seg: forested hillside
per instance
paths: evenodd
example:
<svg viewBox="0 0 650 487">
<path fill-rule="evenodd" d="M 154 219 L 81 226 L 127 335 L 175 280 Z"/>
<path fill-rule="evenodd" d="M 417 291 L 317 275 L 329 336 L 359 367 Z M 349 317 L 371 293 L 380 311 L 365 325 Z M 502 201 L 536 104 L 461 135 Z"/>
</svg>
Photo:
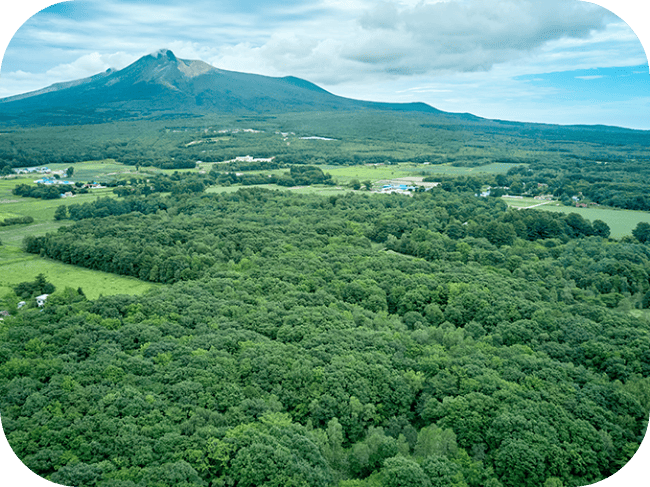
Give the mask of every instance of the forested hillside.
<svg viewBox="0 0 650 487">
<path fill-rule="evenodd" d="M 326 197 L 250 188 L 227 194 L 154 194 L 99 201 L 65 209 L 75 222 L 45 236 L 25 238 L 25 249 L 60 261 L 167 284 L 141 296 L 110 296 L 89 302 L 78 292 L 55 293 L 43 309 L 24 308 L 0 323 L 0 404 L 5 432 L 17 455 L 35 472 L 58 483 L 81 486 L 395 486 L 522 487 L 586 485 L 614 474 L 634 454 L 644 435 L 650 406 L 650 326 L 644 310 L 650 306 L 650 247 L 638 239 L 610 240 L 607 225 L 572 215 L 510 210 L 498 198 L 482 198 L 455 185 L 407 196 L 356 194 Z"/>
</svg>

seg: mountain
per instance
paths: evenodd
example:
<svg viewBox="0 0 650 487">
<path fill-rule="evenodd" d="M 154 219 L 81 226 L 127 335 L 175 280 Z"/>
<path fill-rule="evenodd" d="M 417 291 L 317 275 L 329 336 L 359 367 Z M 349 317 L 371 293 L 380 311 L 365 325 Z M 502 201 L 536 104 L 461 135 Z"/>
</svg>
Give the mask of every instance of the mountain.
<svg viewBox="0 0 650 487">
<path fill-rule="evenodd" d="M 0 121 L 25 125 L 88 123 L 121 119 L 214 113 L 239 114 L 257 114 L 293 112 L 372 109 L 443 113 L 424 103 L 379 103 L 355 100 L 337 96 L 307 81 L 290 76 L 279 78 L 222 70 L 201 61 L 178 59 L 171 50 L 163 49 L 143 57 L 121 70 L 110 70 L 85 79 L 56 84 L 44 89 L 7 98 L 0 99 Z"/>
</svg>

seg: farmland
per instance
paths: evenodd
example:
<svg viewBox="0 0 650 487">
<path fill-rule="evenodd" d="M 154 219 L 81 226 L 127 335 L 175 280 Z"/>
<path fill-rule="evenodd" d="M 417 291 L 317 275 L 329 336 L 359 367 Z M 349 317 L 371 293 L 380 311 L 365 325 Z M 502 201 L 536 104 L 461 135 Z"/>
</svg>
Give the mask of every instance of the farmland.
<svg viewBox="0 0 650 487">
<path fill-rule="evenodd" d="M 155 286 L 155 284 L 143 282 L 137 279 L 78 267 L 61 263 L 56 261 L 24 253 L 19 248 L 6 247 L 0 247 L 0 296 L 4 295 L 20 282 L 33 281 L 37 275 L 42 274 L 59 290 L 69 287 L 76 289 L 81 288 L 89 299 L 95 299 L 102 295 L 127 294 L 141 294 Z"/>
<path fill-rule="evenodd" d="M 36 176 L 31 176 L 4 180 L 0 179 L 0 219 L 11 217 L 31 216 L 35 221 L 29 225 L 14 225 L 0 228 L 0 239 L 5 245 L 20 246 L 24 236 L 44 234 L 57 229 L 63 222 L 54 221 L 54 213 L 57 207 L 63 204 L 78 203 L 93 201 L 99 197 L 108 196 L 114 196 L 110 189 L 98 189 L 86 194 L 80 194 L 68 199 L 59 199 L 45 200 L 30 198 L 23 198 L 12 194 L 12 189 L 19 184 L 30 183 Z"/>
<path fill-rule="evenodd" d="M 66 287 L 81 288 L 89 299 L 96 299 L 99 295 L 126 294 L 141 294 L 155 285 L 134 279 L 103 272 L 85 269 L 22 252 L 21 247 L 24 236 L 43 235 L 71 222 L 67 221 L 55 221 L 53 217 L 57 207 L 63 204 L 90 202 L 105 196 L 114 196 L 110 189 L 98 189 L 86 194 L 80 194 L 72 198 L 47 200 L 20 197 L 13 195 L 11 191 L 16 185 L 30 183 L 39 176 L 31 175 L 12 179 L 0 180 L 0 219 L 30 216 L 34 218 L 34 222 L 26 225 L 22 224 L 0 227 L 0 240 L 3 244 L 0 248 L 0 296 L 10 292 L 13 286 L 21 282 L 32 280 L 41 273 L 60 290 Z M 79 172 L 81 180 L 100 178 L 125 166 L 115 163 L 75 164 L 75 177 Z M 63 169 L 68 165 L 51 165 L 50 169 L 56 170 Z"/>
<path fill-rule="evenodd" d="M 350 189 L 339 186 L 330 186 L 318 185 L 289 187 L 285 187 L 274 184 L 270 184 L 266 185 L 253 185 L 243 186 L 239 185 L 227 186 L 212 186 L 206 189 L 206 193 L 230 193 L 235 192 L 245 187 L 247 188 L 256 187 L 264 188 L 270 190 L 277 190 L 290 191 L 302 194 L 308 193 L 313 194 L 329 195 L 342 194 L 350 191 Z"/>
<path fill-rule="evenodd" d="M 593 221 L 598 219 L 603 221 L 608 224 L 611 230 L 611 237 L 618 239 L 631 234 L 632 231 L 639 222 L 650 223 L 650 213 L 642 211 L 624 210 L 605 208 L 580 208 L 563 206 L 545 205 L 538 208 L 544 210 L 565 213 L 575 213 L 579 214 L 584 218 Z"/>
<path fill-rule="evenodd" d="M 36 236 L 55 231 L 63 225 L 69 224 L 69 220 L 54 221 L 54 212 L 59 205 L 90 202 L 105 196 L 115 197 L 111 189 L 98 189 L 66 199 L 45 200 L 19 197 L 12 194 L 12 189 L 19 184 L 31 184 L 38 176 L 30 175 L 16 178 L 0 180 L 0 219 L 30 216 L 34 218 L 34 223 L 14 225 L 0 228 L 0 240 L 4 244 L 0 256 L 0 294 L 4 294 L 20 282 L 33 279 L 42 272 L 57 288 L 72 287 L 81 287 L 89 298 L 120 293 L 139 294 L 151 288 L 152 284 L 135 279 L 63 264 L 50 259 L 24 253 L 21 249 L 24 236 Z M 374 189 L 387 182 L 420 183 L 424 176 L 439 175 L 443 178 L 503 174 L 514 164 L 496 163 L 478 167 L 458 167 L 447 164 L 431 165 L 409 163 L 352 166 L 318 165 L 321 170 L 332 175 L 336 182 L 336 186 L 316 185 L 306 186 L 252 185 L 274 190 L 283 190 L 303 194 L 317 194 L 328 196 L 351 192 L 350 183 L 355 179 L 361 182 L 370 181 Z M 575 208 L 525 196 L 504 199 L 510 207 L 522 209 L 533 207 L 544 210 L 565 213 L 575 212 L 592 221 L 599 219 L 610 225 L 611 237 L 618 239 L 630 234 L 638 222 L 650 222 L 650 213 L 646 212 L 600 208 Z M 137 169 L 111 160 L 76 163 L 72 180 L 83 181 L 121 179 L 136 175 L 140 177 L 157 173 L 169 174 L 174 171 L 150 167 Z M 230 193 L 242 189 L 241 185 L 214 185 L 206 188 L 206 193 Z M 287 173 L 287 168 L 263 171 L 247 171 L 251 173 L 276 174 Z M 54 164 L 49 166 L 52 170 L 65 170 L 68 164 Z M 182 172 L 197 173 L 199 169 L 187 169 Z"/>
<path fill-rule="evenodd" d="M 547 200 L 540 200 L 532 198 L 526 197 L 514 197 L 504 196 L 503 198 L 510 207 L 522 209 L 531 208 L 539 208 L 546 205 L 550 204 L 554 205 L 558 203 Z"/>
</svg>

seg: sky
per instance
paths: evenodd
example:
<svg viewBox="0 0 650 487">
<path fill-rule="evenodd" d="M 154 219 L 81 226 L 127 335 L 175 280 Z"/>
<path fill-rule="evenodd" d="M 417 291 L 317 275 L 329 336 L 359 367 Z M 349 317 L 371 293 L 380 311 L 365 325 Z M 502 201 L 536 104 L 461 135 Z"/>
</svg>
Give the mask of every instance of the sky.
<svg viewBox="0 0 650 487">
<path fill-rule="evenodd" d="M 446 111 L 471 113 L 488 118 L 563 124 L 603 124 L 650 130 L 650 76 L 644 47 L 631 27 L 604 7 L 577 0 L 300 0 L 196 0 L 187 3 L 176 0 L 75 0 L 51 5 L 30 18 L 13 34 L 2 59 L 0 74 L 0 98 L 37 89 L 59 82 L 91 76 L 110 67 L 120 69 L 151 52 L 168 47 L 181 59 L 200 59 L 222 69 L 276 76 L 296 76 L 309 80 L 335 94 L 365 100 L 399 102 L 421 101 Z M 56 0 L 22 0 L 43 7 Z M 644 13 L 637 11 L 626 19 L 637 23 Z M 11 13 L 0 7 L 0 17 Z"/>
</svg>

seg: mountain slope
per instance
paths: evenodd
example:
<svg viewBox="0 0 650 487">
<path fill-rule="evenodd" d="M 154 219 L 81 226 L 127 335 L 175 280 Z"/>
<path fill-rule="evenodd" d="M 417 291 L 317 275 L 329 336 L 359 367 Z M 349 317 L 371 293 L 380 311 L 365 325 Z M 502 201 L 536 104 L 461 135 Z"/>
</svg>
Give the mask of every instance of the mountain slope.
<svg viewBox="0 0 650 487">
<path fill-rule="evenodd" d="M 307 81 L 293 77 L 277 78 L 218 69 L 202 61 L 178 59 L 171 50 L 161 50 L 143 57 L 120 71 L 109 71 L 82 80 L 54 85 L 45 89 L 0 100 L 0 120 L 26 125 L 84 123 L 129 118 L 153 117 L 168 114 L 197 114 L 213 113 L 246 114 L 371 109 L 430 112 L 440 112 L 424 103 L 400 104 L 366 102 L 339 97 Z"/>
</svg>

